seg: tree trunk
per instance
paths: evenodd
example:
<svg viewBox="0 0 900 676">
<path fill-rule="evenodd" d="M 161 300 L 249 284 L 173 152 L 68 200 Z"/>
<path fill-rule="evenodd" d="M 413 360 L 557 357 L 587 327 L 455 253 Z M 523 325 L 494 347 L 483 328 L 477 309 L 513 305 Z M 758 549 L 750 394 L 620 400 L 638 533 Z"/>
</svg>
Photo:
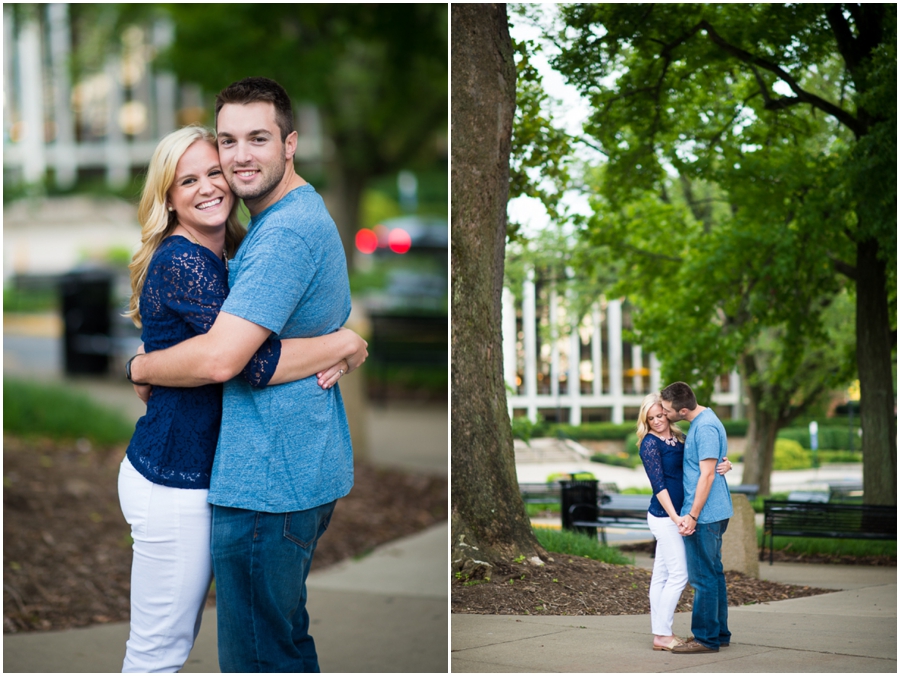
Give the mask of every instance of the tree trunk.
<svg viewBox="0 0 900 676">
<path fill-rule="evenodd" d="M 892 344 L 888 311 L 884 262 L 878 259 L 878 242 L 872 238 L 857 243 L 857 313 L 857 364 L 860 381 L 860 412 L 862 432 L 864 503 L 878 505 L 896 505 L 897 452 L 895 398 L 891 365 Z"/>
<path fill-rule="evenodd" d="M 501 326 L 501 295 L 504 264 L 511 133 L 515 104 L 515 67 L 505 4 L 452 4 L 451 8 L 452 36 L 451 216 L 452 220 L 451 251 L 452 308 L 451 425 L 451 568 L 474 577 L 490 577 L 490 564 L 504 559 L 544 554 L 535 539 L 518 491 L 511 431 L 502 372 Z"/>
<path fill-rule="evenodd" d="M 358 171 L 346 167 L 337 162 L 333 162 L 328 168 L 329 185 L 328 190 L 328 209 L 334 220 L 341 238 L 347 260 L 348 270 L 354 270 L 355 238 L 358 229 L 362 197 L 366 182 L 367 176 Z"/>
<path fill-rule="evenodd" d="M 771 492 L 771 473 L 773 468 L 775 439 L 779 426 L 775 417 L 765 411 L 760 405 L 761 388 L 747 387 L 747 411 L 749 423 L 743 460 L 743 467 L 742 483 L 747 484 L 755 484 L 759 485 L 758 494 L 768 496 Z M 746 366 L 748 361 L 752 361 L 752 357 L 746 355 L 743 360 Z"/>
</svg>

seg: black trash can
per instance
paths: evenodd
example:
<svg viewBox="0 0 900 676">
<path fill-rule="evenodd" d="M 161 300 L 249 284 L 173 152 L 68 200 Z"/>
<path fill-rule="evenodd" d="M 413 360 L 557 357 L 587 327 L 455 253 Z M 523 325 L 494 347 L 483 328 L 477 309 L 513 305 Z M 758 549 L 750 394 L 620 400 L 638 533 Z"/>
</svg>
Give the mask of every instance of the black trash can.
<svg viewBox="0 0 900 676">
<path fill-rule="evenodd" d="M 596 527 L 573 527 L 573 521 L 595 521 L 598 517 L 598 504 L 597 500 L 598 488 L 598 481 L 594 479 L 577 479 L 561 480 L 561 499 L 562 525 L 563 529 L 580 531 L 596 537 Z"/>
<path fill-rule="evenodd" d="M 71 271 L 60 279 L 60 304 L 64 325 L 64 335 L 63 344 L 65 373 L 72 375 L 88 374 L 99 375 L 109 372 L 112 350 L 112 339 L 111 304 L 113 277 L 112 273 L 104 270 Z"/>
</svg>

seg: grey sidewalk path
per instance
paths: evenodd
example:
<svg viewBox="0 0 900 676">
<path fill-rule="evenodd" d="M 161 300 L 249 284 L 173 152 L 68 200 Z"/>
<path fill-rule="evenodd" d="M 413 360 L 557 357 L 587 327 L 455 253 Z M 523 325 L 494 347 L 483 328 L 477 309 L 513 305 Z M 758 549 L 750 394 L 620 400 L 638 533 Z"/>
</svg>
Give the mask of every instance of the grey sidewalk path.
<svg viewBox="0 0 900 676">
<path fill-rule="evenodd" d="M 384 545 L 362 560 L 345 562 L 311 574 L 308 582 L 311 633 L 315 639 L 323 672 L 342 673 L 402 672 L 407 673 L 447 673 L 447 552 L 448 526 L 444 523 L 421 533 Z M 3 636 L 3 672 L 8 673 L 110 673 L 120 671 L 128 632 L 127 622 L 59 632 L 37 632 Z M 205 611 L 199 636 L 182 672 L 188 673 L 218 673 L 215 609 Z"/>
<path fill-rule="evenodd" d="M 802 564 L 761 565 L 761 578 L 775 581 L 846 590 L 822 595 L 729 609 L 729 627 L 733 634 L 732 645 L 714 654 L 680 655 L 652 650 L 649 615 L 631 616 L 575 617 L 451 615 L 451 670 L 455 673 L 562 672 L 704 672 L 725 673 L 834 672 L 897 673 L 897 597 L 896 568 Z M 675 619 L 675 633 L 680 636 L 690 635 L 690 613 L 677 613 Z M 649 557 L 638 557 L 637 565 L 647 565 Z"/>
</svg>

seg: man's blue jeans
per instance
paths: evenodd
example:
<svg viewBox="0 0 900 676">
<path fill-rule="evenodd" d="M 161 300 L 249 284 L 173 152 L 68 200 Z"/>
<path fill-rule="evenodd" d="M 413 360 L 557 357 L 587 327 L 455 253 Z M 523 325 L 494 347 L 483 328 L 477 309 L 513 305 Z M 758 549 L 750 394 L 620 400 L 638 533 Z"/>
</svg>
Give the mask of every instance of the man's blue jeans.
<svg viewBox="0 0 900 676">
<path fill-rule="evenodd" d="M 266 513 L 213 505 L 211 544 L 213 567 L 216 583 L 219 663 L 222 672 L 316 673 L 320 671 L 314 642 L 309 633 L 309 618 L 306 608 L 306 581 L 317 542 L 328 526 L 336 503 L 332 502 L 312 509 L 287 513 Z"/>
<path fill-rule="evenodd" d="M 728 518 L 717 522 L 697 524 L 695 533 L 684 538 L 689 578 L 689 582 L 695 590 L 692 617 L 692 632 L 696 641 L 710 648 L 718 649 L 721 643 L 730 643 L 731 634 L 727 625 L 727 594 L 725 577 L 721 557 L 722 537 L 727 528 Z"/>
</svg>

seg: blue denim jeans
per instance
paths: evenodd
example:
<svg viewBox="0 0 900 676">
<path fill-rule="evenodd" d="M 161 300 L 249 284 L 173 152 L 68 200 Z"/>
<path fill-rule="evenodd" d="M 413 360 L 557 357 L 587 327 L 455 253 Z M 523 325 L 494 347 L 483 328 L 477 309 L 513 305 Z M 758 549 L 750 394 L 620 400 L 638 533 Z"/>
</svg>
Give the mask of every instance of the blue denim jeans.
<svg viewBox="0 0 900 676">
<path fill-rule="evenodd" d="M 710 648 L 718 649 L 721 643 L 730 643 L 731 634 L 727 625 L 728 606 L 726 584 L 721 556 L 722 537 L 727 528 L 728 518 L 717 522 L 697 524 L 695 533 L 684 538 L 689 579 L 689 583 L 695 590 L 692 617 L 692 632 L 696 641 Z"/>
<path fill-rule="evenodd" d="M 213 505 L 211 544 L 213 567 L 216 583 L 219 663 L 222 672 L 317 673 L 320 671 L 314 642 L 309 633 L 309 618 L 306 608 L 306 581 L 317 542 L 328 526 L 336 503 L 332 502 L 312 509 L 287 513 L 265 513 Z"/>
</svg>

